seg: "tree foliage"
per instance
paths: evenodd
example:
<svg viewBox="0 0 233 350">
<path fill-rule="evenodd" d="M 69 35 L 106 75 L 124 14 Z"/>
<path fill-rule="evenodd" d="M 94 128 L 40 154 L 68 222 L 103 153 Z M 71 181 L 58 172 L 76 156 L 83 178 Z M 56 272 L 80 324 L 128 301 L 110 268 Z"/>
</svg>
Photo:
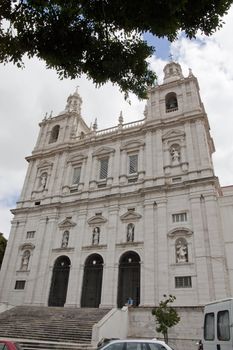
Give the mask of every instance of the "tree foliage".
<svg viewBox="0 0 233 350">
<path fill-rule="evenodd" d="M 161 37 L 166 37 L 170 40 L 175 40 L 179 30 L 183 30 L 189 38 L 195 37 L 198 29 L 207 35 L 211 35 L 215 30 L 222 26 L 222 17 L 228 10 L 233 0 L 147 0 L 141 1 L 113 0 L 0 0 L 0 62 L 11 62 L 23 67 L 22 59 L 25 54 L 31 57 L 35 56 L 45 61 L 48 68 L 55 68 L 61 78 L 66 77 L 74 78 L 78 77 L 83 73 L 96 84 L 100 85 L 110 81 L 114 84 L 118 84 L 124 93 L 133 92 L 140 98 L 145 98 L 147 84 L 152 85 L 156 75 L 150 70 L 147 60 L 153 53 L 153 48 L 144 41 L 142 35 L 145 31 Z"/>
<path fill-rule="evenodd" d="M 169 305 L 170 304 L 174 302 L 176 298 L 175 296 L 169 295 L 167 298 L 167 295 L 164 295 L 165 300 L 160 301 L 159 306 L 159 307 L 153 309 L 152 311 L 152 315 L 154 315 L 157 323 L 156 331 L 163 334 L 165 342 L 168 343 L 168 329 L 179 323 L 180 319 L 180 318 L 177 312 L 174 308 Z"/>
<path fill-rule="evenodd" d="M 2 264 L 2 263 L 6 247 L 7 243 L 7 240 L 5 239 L 1 233 L 0 234 L 0 269 Z"/>
</svg>

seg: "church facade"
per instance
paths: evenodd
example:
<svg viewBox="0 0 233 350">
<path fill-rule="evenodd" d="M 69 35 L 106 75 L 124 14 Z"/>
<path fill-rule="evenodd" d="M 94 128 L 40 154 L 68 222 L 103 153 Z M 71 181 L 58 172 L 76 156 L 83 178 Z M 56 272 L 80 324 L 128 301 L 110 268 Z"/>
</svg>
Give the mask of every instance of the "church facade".
<svg viewBox="0 0 233 350">
<path fill-rule="evenodd" d="M 86 124 L 81 115 L 82 100 L 77 91 L 68 97 L 66 109 L 57 116 L 43 119 L 40 125 L 40 131 L 36 145 L 31 156 L 27 157 L 28 169 L 20 199 L 14 212 L 12 227 L 0 277 L 0 302 L 15 305 L 25 304 L 76 307 L 121 307 L 130 299 L 135 307 L 155 307 L 166 293 L 177 296 L 175 305 L 179 307 L 199 307 L 212 300 L 233 296 L 233 237 L 231 228 L 233 223 L 233 187 L 221 188 L 213 169 L 212 154 L 215 150 L 209 129 L 208 119 L 200 96 L 198 82 L 190 69 L 188 77 L 184 77 L 180 65 L 172 61 L 165 66 L 163 84 L 150 87 L 143 119 L 132 123 L 125 123 L 121 114 L 117 126 L 103 130 L 97 130 L 96 122 L 91 129 Z"/>
</svg>

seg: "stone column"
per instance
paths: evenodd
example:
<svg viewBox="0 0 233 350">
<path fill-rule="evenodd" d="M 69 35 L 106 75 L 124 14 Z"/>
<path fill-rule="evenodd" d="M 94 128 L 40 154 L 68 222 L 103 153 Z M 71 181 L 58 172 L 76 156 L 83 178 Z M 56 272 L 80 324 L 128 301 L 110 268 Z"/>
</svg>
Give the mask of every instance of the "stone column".
<svg viewBox="0 0 233 350">
<path fill-rule="evenodd" d="M 167 240 L 168 239 L 167 235 L 168 231 L 167 222 L 168 221 L 167 214 L 167 200 L 164 196 L 159 199 L 156 199 L 155 208 L 156 212 L 157 232 L 157 242 L 155 250 L 155 286 L 156 290 L 155 303 L 158 304 L 160 300 L 162 300 L 164 294 L 168 294 L 169 290 L 169 271 L 168 267 L 169 261 L 168 257 Z"/>
<path fill-rule="evenodd" d="M 141 296 L 140 305 L 145 307 L 148 306 L 155 306 L 155 276 L 154 272 L 155 262 L 155 234 L 154 227 L 155 229 L 154 220 L 154 201 L 150 200 L 145 200 L 144 205 L 144 261 L 141 262 Z"/>
<path fill-rule="evenodd" d="M 156 169 L 154 168 L 155 164 L 153 160 L 152 141 L 152 133 L 151 131 L 147 131 L 146 136 L 145 160 L 146 160 L 146 178 L 149 182 L 148 181 L 148 186 L 153 184 L 153 182 L 152 178 L 156 176 Z"/>
<path fill-rule="evenodd" d="M 157 129 L 155 135 L 155 155 L 154 155 L 156 163 L 156 177 L 158 178 L 157 183 L 159 185 L 165 184 L 164 183 L 164 170 L 163 165 L 164 167 L 163 160 L 164 155 L 163 152 L 162 134 L 162 130 L 161 129 Z"/>
<path fill-rule="evenodd" d="M 72 179 L 71 181 L 72 177 L 72 165 L 70 161 L 67 164 L 65 175 L 64 182 L 64 184 L 62 188 L 63 189 L 63 193 L 69 193 L 70 186 L 72 185 Z"/>
<path fill-rule="evenodd" d="M 165 143 L 164 154 L 164 165 L 165 173 L 166 175 L 170 174 L 171 168 L 170 150 L 169 147 L 168 142 Z"/>
<path fill-rule="evenodd" d="M 48 213 L 46 216 L 46 214 L 40 219 L 37 232 L 36 233 L 37 237 L 37 241 L 36 246 L 33 257 L 32 266 L 31 264 L 32 272 L 32 282 L 33 280 L 32 288 L 31 301 L 30 298 L 27 302 L 40 305 L 47 305 L 48 301 L 52 274 L 53 265 L 54 261 L 51 261 L 51 249 L 53 248 L 54 236 L 57 232 L 57 225 L 58 217 L 56 213 Z"/>
<path fill-rule="evenodd" d="M 213 273 L 210 254 L 210 249 L 208 233 L 206 212 L 205 211 L 205 205 L 202 200 L 200 194 L 193 193 L 190 197 L 190 203 L 192 216 L 194 248 L 195 255 L 194 260 L 196 268 L 197 277 L 196 286 L 196 291 L 197 299 L 199 304 L 203 305 L 211 300 L 215 299 L 214 287 L 213 282 Z"/>
<path fill-rule="evenodd" d="M 72 307 L 80 307 L 81 297 L 82 291 L 83 265 L 81 268 L 82 260 L 81 262 L 82 252 L 82 236 L 85 235 L 85 231 L 87 216 L 87 210 L 82 210 L 78 212 L 77 219 L 77 226 L 75 226 L 73 234 L 75 234 L 74 245 L 75 250 L 72 258 L 69 279 L 67 294 L 66 302 L 65 306 Z"/>
<path fill-rule="evenodd" d="M 109 156 L 108 167 L 107 183 L 108 186 L 111 186 L 113 182 L 113 160 L 114 154 L 112 151 Z"/>
<path fill-rule="evenodd" d="M 187 153 L 189 157 L 188 160 L 189 166 L 189 170 L 190 172 L 198 170 L 196 168 L 195 156 L 194 153 L 194 148 L 192 140 L 192 133 L 191 126 L 190 122 L 186 122 L 188 123 L 185 123 L 186 145 L 187 147 Z M 193 178 L 193 176 L 194 175 L 190 174 L 191 178 Z"/>
<path fill-rule="evenodd" d="M 97 176 L 98 176 L 97 172 L 98 160 L 96 156 L 95 155 L 92 159 L 91 177 L 90 182 L 90 187 L 91 189 L 95 189 L 96 188 L 97 180 Z"/>
<path fill-rule="evenodd" d="M 84 158 L 82 164 L 81 163 L 81 168 L 80 181 L 78 185 L 78 190 L 81 191 L 82 191 L 84 187 L 86 172 L 86 168 L 87 160 L 88 159 Z"/>
<path fill-rule="evenodd" d="M 145 173 L 144 156 L 144 146 L 140 146 L 138 157 L 139 164 L 138 165 L 138 170 L 139 180 L 143 181 L 142 180 L 144 179 Z"/>
<path fill-rule="evenodd" d="M 122 184 L 126 183 L 127 179 L 127 172 L 128 174 L 127 169 L 128 163 L 127 154 L 126 150 L 122 150 L 121 155 L 121 170 L 120 174 L 119 179 L 120 184 Z"/>
<path fill-rule="evenodd" d="M 116 235 L 117 237 L 119 214 L 119 208 L 117 205 L 109 206 L 109 214 L 108 218 L 109 218 L 107 225 L 107 239 L 108 239 L 107 243 L 108 245 L 106 253 L 106 257 L 104 262 L 103 277 L 102 288 L 101 307 L 115 307 L 117 304 L 118 277 L 118 261 L 116 261 L 117 257 L 115 255 Z"/>
<path fill-rule="evenodd" d="M 217 202 L 216 193 L 209 194 L 204 196 L 204 201 L 206 213 L 208 234 L 210 249 L 211 261 L 213 272 L 213 280 L 215 295 L 215 299 L 222 299 L 228 297 L 229 287 L 226 275 L 226 266 L 224 250 L 223 236 L 220 217 L 219 208 Z"/>
</svg>

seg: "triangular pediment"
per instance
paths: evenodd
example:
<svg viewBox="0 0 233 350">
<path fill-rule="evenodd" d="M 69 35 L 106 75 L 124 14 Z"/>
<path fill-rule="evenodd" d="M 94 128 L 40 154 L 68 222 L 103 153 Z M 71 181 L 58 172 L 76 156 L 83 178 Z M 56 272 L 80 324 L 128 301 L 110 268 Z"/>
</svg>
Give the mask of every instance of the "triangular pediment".
<svg viewBox="0 0 233 350">
<path fill-rule="evenodd" d="M 105 218 L 101 215 L 96 215 L 92 217 L 88 220 L 88 224 L 92 226 L 93 225 L 99 225 L 103 224 L 107 222 L 107 219 Z"/>
<path fill-rule="evenodd" d="M 128 142 L 127 142 L 122 145 L 121 150 L 125 150 L 138 149 L 146 144 L 141 140 L 132 140 Z"/>
<path fill-rule="evenodd" d="M 76 223 L 71 220 L 70 218 L 67 218 L 60 223 L 57 225 L 61 228 L 69 228 L 77 225 L 76 224 Z"/>
<path fill-rule="evenodd" d="M 141 214 L 134 212 L 128 211 L 128 212 L 122 215 L 121 215 L 120 219 L 123 221 L 136 221 L 140 219 L 142 217 Z"/>
<path fill-rule="evenodd" d="M 102 147 L 98 149 L 94 152 L 93 151 L 93 156 L 101 156 L 106 155 L 112 153 L 116 152 L 115 151 L 115 149 L 111 147 L 104 147 L 106 146 Z"/>
<path fill-rule="evenodd" d="M 162 140 L 169 139 L 173 139 L 182 138 L 186 135 L 185 134 L 182 130 L 172 129 L 174 130 L 171 130 L 164 134 L 162 138 L 164 139 Z"/>
</svg>

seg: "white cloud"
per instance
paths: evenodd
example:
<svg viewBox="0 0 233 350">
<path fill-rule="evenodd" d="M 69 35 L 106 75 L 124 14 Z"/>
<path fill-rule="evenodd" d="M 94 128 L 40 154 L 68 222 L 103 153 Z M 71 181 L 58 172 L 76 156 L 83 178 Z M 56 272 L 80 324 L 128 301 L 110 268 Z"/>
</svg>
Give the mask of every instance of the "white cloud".
<svg viewBox="0 0 233 350">
<path fill-rule="evenodd" d="M 9 233 L 11 216 L 9 209 L 15 207 L 15 197 L 19 194 L 22 187 L 27 165 L 24 157 L 30 154 L 35 144 L 39 129 L 38 124 L 43 118 L 46 112 L 53 110 L 55 115 L 64 109 L 68 95 L 73 92 L 78 84 L 83 103 L 82 114 L 88 125 L 97 117 L 99 129 L 110 127 L 117 124 L 119 115 L 122 109 L 125 122 L 143 118 L 144 103 L 137 100 L 135 96 L 131 96 L 131 107 L 119 92 L 117 87 L 108 84 L 97 90 L 91 82 L 83 78 L 72 81 L 67 79 L 59 80 L 55 72 L 51 70 L 46 70 L 44 63 L 34 59 L 25 61 L 25 69 L 21 70 L 11 65 L 0 65 L 0 99 L 1 103 L 0 114 L 1 127 L 0 132 L 0 158 L 1 162 L 0 183 L 0 229 L 7 237 Z M 219 177 L 222 185 L 233 183 L 233 145 L 231 141 L 233 133 L 233 124 L 232 120 L 233 102 L 232 94 L 233 88 L 233 42 L 231 36 L 233 29 L 233 7 L 225 20 L 226 24 L 223 28 L 210 38 L 198 36 L 197 41 L 190 41 L 182 37 L 172 45 L 172 52 L 183 68 L 184 75 L 188 75 L 188 67 L 191 67 L 199 82 L 201 90 L 201 95 L 210 121 L 211 133 L 215 141 L 216 151 L 214 157 L 216 173 Z M 157 73 L 160 83 L 163 76 L 163 68 L 166 62 L 158 58 L 154 58 L 151 65 Z"/>
</svg>

